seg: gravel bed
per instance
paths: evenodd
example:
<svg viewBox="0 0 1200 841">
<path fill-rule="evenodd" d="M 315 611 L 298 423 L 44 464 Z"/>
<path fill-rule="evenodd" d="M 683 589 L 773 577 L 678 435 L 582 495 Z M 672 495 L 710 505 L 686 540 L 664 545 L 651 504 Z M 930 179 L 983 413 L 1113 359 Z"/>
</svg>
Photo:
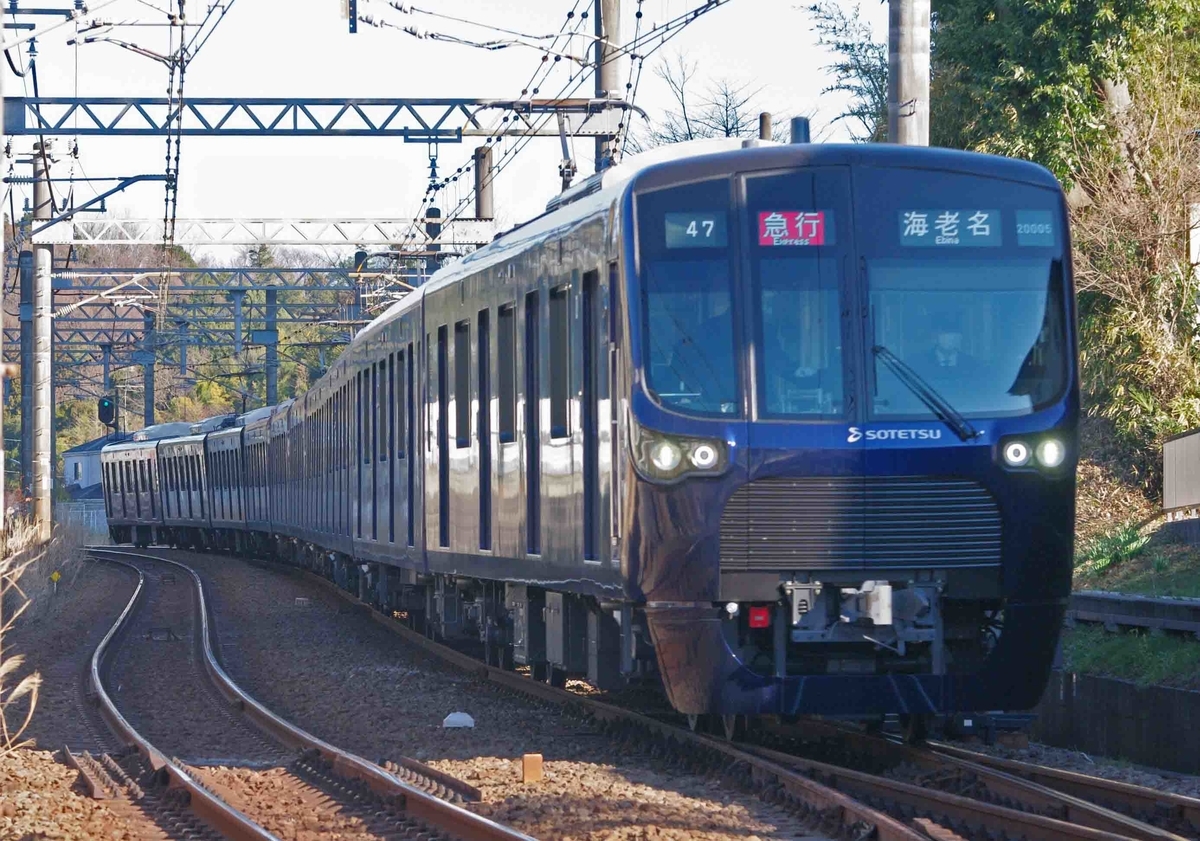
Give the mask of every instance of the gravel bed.
<svg viewBox="0 0 1200 841">
<path fill-rule="evenodd" d="M 147 837 L 144 823 L 115 813 L 102 802 L 93 800 L 76 787 L 77 774 L 75 770 L 57 762 L 52 754 L 46 751 L 18 750 L 6 756 L 0 756 L 0 838 L 24 839 L 59 838 L 86 838 L 118 841 Z"/>
<path fill-rule="evenodd" d="M 1022 761 L 1103 778 L 1196 798 L 1200 798 L 1200 777 L 1147 768 L 1126 762 L 1037 743 L 1031 743 L 1026 748 L 1010 748 L 997 745 L 963 744 L 968 749 L 1006 759 Z"/>
<path fill-rule="evenodd" d="M 345 813 L 343 804 L 328 797 L 318 789 L 305 784 L 284 768 L 258 769 L 214 767 L 201 770 L 200 774 L 205 780 L 215 782 L 227 790 L 219 792 L 229 804 L 283 841 L 315 841 L 333 836 L 341 841 L 374 841 L 386 836 L 378 834 L 358 815 Z"/>
<path fill-rule="evenodd" d="M 180 558 L 202 573 L 215 615 L 215 628 L 222 661 L 236 681 L 272 710 L 327 741 L 377 762 L 409 755 L 480 788 L 484 800 L 468 808 L 543 839 L 695 839 L 705 841 L 808 838 L 812 833 L 790 814 L 749 794 L 732 790 L 704 776 L 655 770 L 662 766 L 640 751 L 629 751 L 588 724 L 564 715 L 560 707 L 509 694 L 409 647 L 358 609 L 318 586 L 284 570 L 266 569 L 234 559 L 188 553 Z M 518 768 L 521 755 L 542 753 L 546 780 L 537 784 L 522 784 Z M 475 717 L 474 729 L 442 729 L 443 717 L 459 710 Z"/>
<path fill-rule="evenodd" d="M 260 731 L 234 713 L 204 672 L 195 632 L 196 594 L 191 579 L 176 568 L 139 560 L 138 565 L 147 573 L 144 599 L 124 637 L 118 640 L 119 647 L 107 678 L 108 690 L 116 706 L 139 733 L 167 756 L 177 756 L 193 764 L 286 764 L 292 755 L 267 739 Z"/>
<path fill-rule="evenodd" d="M 69 586 L 62 586 L 48 610 L 32 619 L 23 616 L 5 640 L 6 647 L 26 658 L 21 675 L 37 670 L 43 678 L 35 714 L 25 735 L 37 747 L 53 751 L 68 745 L 72 751 L 88 750 L 93 753 L 115 749 L 118 744 L 86 699 L 84 690 L 87 670 L 92 653 L 132 595 L 136 582 L 133 574 L 108 564 L 85 563 Z M 8 718 L 24 718 L 25 708 L 16 706 Z"/>
</svg>

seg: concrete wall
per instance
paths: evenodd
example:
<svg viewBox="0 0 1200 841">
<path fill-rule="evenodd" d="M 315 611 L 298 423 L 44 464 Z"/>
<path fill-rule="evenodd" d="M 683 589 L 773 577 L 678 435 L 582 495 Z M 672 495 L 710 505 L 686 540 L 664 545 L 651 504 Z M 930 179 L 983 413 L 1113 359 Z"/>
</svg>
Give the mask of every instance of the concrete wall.
<svg viewBox="0 0 1200 841">
<path fill-rule="evenodd" d="M 85 488 L 101 483 L 101 471 L 100 452 L 76 454 L 64 454 L 63 459 L 64 467 L 63 486 L 78 484 L 81 487 Z M 76 478 L 77 469 L 81 478 Z"/>
</svg>

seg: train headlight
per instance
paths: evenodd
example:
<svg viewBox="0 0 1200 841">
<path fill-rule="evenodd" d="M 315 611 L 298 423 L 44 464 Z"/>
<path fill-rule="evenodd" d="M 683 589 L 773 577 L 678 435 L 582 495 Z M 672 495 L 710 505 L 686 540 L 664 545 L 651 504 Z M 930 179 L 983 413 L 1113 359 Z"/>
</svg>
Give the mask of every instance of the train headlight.
<svg viewBox="0 0 1200 841">
<path fill-rule="evenodd" d="M 720 458 L 716 448 L 712 444 L 701 442 L 690 449 L 689 456 L 689 460 L 694 467 L 705 470 L 714 467 Z"/>
<path fill-rule="evenodd" d="M 718 441 L 670 435 L 642 428 L 634 423 L 631 430 L 633 434 L 632 447 L 635 464 L 640 474 L 653 481 L 674 481 L 689 475 L 711 476 L 724 472 L 728 461 L 726 444 Z"/>
<path fill-rule="evenodd" d="M 1020 467 L 1024 466 L 1029 462 L 1031 455 L 1030 449 L 1028 445 L 1021 441 L 1010 441 L 1004 446 L 1003 453 L 1004 460 L 1007 465 L 1013 467 Z"/>
<path fill-rule="evenodd" d="M 682 452 L 679 446 L 671 440 L 661 439 L 650 446 L 650 459 L 654 467 L 662 474 L 672 474 L 682 461 Z"/>
<path fill-rule="evenodd" d="M 1061 465 L 1065 459 L 1066 449 L 1063 443 L 1055 438 L 1046 438 L 1038 444 L 1036 452 L 1038 462 L 1045 468 L 1055 468 Z"/>
</svg>

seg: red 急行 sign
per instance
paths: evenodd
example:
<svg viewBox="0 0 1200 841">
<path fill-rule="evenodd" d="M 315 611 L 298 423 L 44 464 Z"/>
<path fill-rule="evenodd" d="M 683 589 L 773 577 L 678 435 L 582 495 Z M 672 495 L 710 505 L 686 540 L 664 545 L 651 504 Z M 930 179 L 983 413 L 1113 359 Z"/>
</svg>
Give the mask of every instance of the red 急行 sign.
<svg viewBox="0 0 1200 841">
<path fill-rule="evenodd" d="M 820 246 L 825 244 L 826 226 L 825 211 L 767 211 L 758 213 L 758 242 L 760 246 Z"/>
</svg>

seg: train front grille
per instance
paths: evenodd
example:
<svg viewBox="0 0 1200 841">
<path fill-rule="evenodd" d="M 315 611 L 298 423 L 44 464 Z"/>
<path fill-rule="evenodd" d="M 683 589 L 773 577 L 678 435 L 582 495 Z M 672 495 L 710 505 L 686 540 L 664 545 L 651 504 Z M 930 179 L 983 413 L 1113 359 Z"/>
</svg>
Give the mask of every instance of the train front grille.
<svg viewBox="0 0 1200 841">
<path fill-rule="evenodd" d="M 778 477 L 756 480 L 738 489 L 726 505 L 721 522 L 721 570 L 795 570 L 876 567 L 944 567 L 998 565 L 1001 557 L 1001 519 L 995 500 L 986 489 L 974 481 L 915 477 L 853 477 L 793 478 Z"/>
</svg>

